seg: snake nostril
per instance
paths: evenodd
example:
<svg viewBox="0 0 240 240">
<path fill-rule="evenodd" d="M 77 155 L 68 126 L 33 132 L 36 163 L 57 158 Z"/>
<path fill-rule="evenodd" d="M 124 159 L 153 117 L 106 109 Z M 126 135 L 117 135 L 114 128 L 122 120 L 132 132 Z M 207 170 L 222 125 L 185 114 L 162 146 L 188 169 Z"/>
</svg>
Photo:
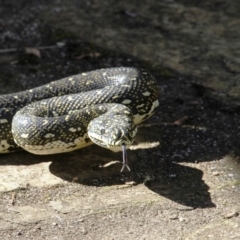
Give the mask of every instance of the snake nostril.
<svg viewBox="0 0 240 240">
<path fill-rule="evenodd" d="M 105 134 L 105 129 L 102 129 L 100 130 L 101 134 Z"/>
</svg>

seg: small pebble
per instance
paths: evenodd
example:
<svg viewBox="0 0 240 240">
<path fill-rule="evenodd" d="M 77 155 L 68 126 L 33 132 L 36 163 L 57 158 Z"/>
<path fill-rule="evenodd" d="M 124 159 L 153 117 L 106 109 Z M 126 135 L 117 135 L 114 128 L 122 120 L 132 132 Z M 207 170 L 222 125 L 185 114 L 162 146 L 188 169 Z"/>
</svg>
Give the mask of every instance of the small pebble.
<svg viewBox="0 0 240 240">
<path fill-rule="evenodd" d="M 227 213 L 223 215 L 224 220 L 225 219 L 229 219 L 233 217 L 236 217 L 240 214 L 238 212 L 229 212 L 231 213 Z"/>
<path fill-rule="evenodd" d="M 212 173 L 213 176 L 217 176 L 221 174 L 217 171 L 216 171 Z"/>
</svg>

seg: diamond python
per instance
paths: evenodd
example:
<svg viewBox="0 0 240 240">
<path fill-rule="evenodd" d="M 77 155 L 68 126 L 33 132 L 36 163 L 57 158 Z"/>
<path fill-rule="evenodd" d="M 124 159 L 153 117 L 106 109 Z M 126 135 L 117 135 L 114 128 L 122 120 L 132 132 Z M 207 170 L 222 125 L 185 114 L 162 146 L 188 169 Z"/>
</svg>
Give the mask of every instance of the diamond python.
<svg viewBox="0 0 240 240">
<path fill-rule="evenodd" d="M 0 153 L 6 153 L 16 151 L 22 148 L 34 154 L 52 154 L 71 151 L 90 145 L 93 142 L 103 147 L 109 148 L 113 150 L 123 147 L 123 161 L 126 161 L 126 145 L 130 145 L 133 141 L 137 129 L 136 125 L 144 121 L 154 114 L 159 104 L 157 86 L 155 79 L 147 71 L 128 67 L 119 67 L 95 70 L 64 78 L 39 87 L 17 93 L 2 95 L 0 97 Z"/>
</svg>

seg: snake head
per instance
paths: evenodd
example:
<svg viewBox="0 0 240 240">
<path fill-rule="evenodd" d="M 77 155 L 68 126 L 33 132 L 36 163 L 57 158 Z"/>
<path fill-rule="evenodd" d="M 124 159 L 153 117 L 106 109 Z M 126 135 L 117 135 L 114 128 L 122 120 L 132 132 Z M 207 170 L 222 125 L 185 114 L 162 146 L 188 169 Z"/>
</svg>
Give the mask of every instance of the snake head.
<svg viewBox="0 0 240 240">
<path fill-rule="evenodd" d="M 122 145 L 128 146 L 132 144 L 137 131 L 137 128 L 133 121 L 133 117 L 131 111 L 125 106 L 118 104 L 113 104 L 115 105 L 104 114 L 92 120 L 88 126 L 88 135 L 91 140 L 98 145 L 109 149 L 113 151 L 118 151 L 122 150 Z"/>
</svg>

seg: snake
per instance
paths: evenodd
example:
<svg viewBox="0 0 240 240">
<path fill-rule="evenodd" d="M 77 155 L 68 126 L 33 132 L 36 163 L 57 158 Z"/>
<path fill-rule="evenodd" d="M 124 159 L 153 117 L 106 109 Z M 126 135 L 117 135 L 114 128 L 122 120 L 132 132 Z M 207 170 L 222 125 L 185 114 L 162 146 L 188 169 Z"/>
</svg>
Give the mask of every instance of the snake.
<svg viewBox="0 0 240 240">
<path fill-rule="evenodd" d="M 0 153 L 9 153 L 23 149 L 31 153 L 41 155 L 62 153 L 79 149 L 94 143 L 102 147 L 115 151 L 123 150 L 123 165 L 128 167 L 126 157 L 126 148 L 133 143 L 137 130 L 137 126 L 155 113 L 159 105 L 159 95 L 156 80 L 150 73 L 145 70 L 132 67 L 113 67 L 94 70 L 63 78 L 38 87 L 15 93 L 5 94 L 0 96 Z"/>
</svg>

